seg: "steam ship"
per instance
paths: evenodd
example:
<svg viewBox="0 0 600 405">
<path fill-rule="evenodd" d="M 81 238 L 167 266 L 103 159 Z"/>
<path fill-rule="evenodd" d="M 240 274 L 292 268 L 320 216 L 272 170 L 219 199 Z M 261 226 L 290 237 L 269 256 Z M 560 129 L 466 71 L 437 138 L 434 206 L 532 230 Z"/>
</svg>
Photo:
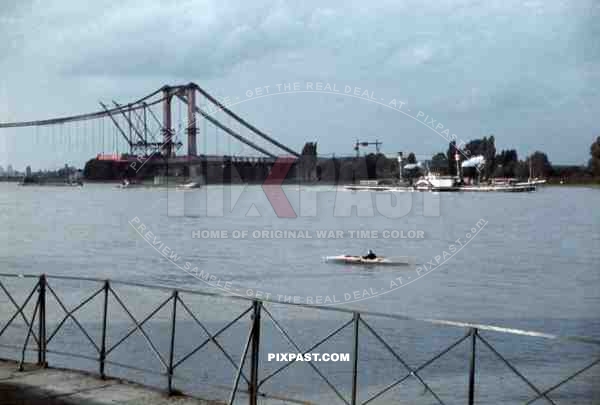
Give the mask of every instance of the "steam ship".
<svg viewBox="0 0 600 405">
<path fill-rule="evenodd" d="M 359 185 L 345 185 L 344 189 L 352 191 L 385 191 L 408 192 L 414 191 L 421 192 L 529 192 L 536 191 L 536 186 L 546 183 L 546 180 L 535 179 L 529 178 L 527 182 L 520 182 L 516 179 L 493 179 L 490 184 L 467 184 L 458 176 L 440 176 L 432 173 L 427 168 L 427 174 L 420 177 L 412 186 L 402 185 L 398 179 L 395 184 L 384 184 L 378 180 L 374 180 L 360 181 Z M 461 173 L 461 168 L 472 167 L 479 169 L 486 163 L 482 155 L 463 161 L 459 167 L 459 156 L 456 156 L 457 172 Z M 402 154 L 399 152 L 398 159 L 400 169 L 400 176 L 402 176 L 402 170 L 411 170 L 423 167 L 418 163 L 414 164 L 402 165 Z"/>
</svg>

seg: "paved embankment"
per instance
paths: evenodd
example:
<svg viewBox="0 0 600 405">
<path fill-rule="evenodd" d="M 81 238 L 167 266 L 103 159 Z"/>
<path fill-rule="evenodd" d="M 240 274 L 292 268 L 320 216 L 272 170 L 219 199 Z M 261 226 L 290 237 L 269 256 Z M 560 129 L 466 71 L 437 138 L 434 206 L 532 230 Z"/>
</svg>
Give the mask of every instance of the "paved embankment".
<svg viewBox="0 0 600 405">
<path fill-rule="evenodd" d="M 218 402 L 204 401 L 182 396 L 175 396 L 169 397 L 163 393 L 131 383 L 116 379 L 102 379 L 86 373 L 49 368 L 45 369 L 32 365 L 26 365 L 23 372 L 18 372 L 18 364 L 12 361 L 6 361 L 0 360 L 0 405 L 94 405 L 115 404 L 138 405 L 214 405 Z"/>
</svg>

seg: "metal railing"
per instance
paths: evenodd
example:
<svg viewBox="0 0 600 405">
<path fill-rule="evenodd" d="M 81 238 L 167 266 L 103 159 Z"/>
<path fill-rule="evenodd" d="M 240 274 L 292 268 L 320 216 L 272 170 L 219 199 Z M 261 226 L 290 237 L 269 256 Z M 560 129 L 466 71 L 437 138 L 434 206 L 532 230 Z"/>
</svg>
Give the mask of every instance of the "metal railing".
<svg viewBox="0 0 600 405">
<path fill-rule="evenodd" d="M 149 370 L 109 360 L 110 355 L 136 332 L 140 332 L 151 351 L 162 365 L 163 370 L 160 374 L 166 377 L 166 391 L 170 394 L 178 392 L 173 385 L 175 371 L 209 343 L 213 343 L 235 370 L 235 377 L 230 391 L 228 404 L 233 404 L 239 391 L 248 394 L 249 404 L 256 405 L 259 397 L 276 398 L 261 391 L 265 383 L 296 362 L 291 360 L 267 374 L 260 364 L 262 319 L 268 319 L 286 342 L 303 355 L 310 353 L 348 328 L 352 328 L 352 347 L 351 360 L 352 368 L 351 389 L 348 397 L 342 393 L 313 361 L 306 362 L 342 402 L 348 405 L 367 404 L 372 402 L 410 378 L 416 379 L 441 405 L 445 403 L 421 375 L 423 370 L 464 342 L 469 341 L 468 375 L 467 400 L 470 405 L 475 403 L 476 372 L 476 349 L 478 342 L 492 352 L 509 370 L 529 387 L 535 396 L 529 399 L 526 404 L 542 399 L 551 404 L 556 404 L 549 394 L 599 363 L 599 356 L 565 378 L 544 389 L 537 386 L 512 364 L 481 332 L 488 331 L 560 341 L 584 343 L 600 349 L 600 339 L 580 336 L 561 336 L 545 333 L 478 324 L 418 318 L 373 312 L 358 312 L 349 309 L 277 302 L 225 295 L 218 293 L 89 278 L 60 276 L 0 274 L 0 287 L 15 311 L 0 329 L 0 338 L 17 318 L 22 319 L 27 329 L 23 345 L 0 344 L 1 347 L 17 348 L 21 350 L 19 369 L 23 370 L 28 349 L 37 353 L 37 363 L 41 366 L 48 367 L 47 354 L 76 357 L 97 362 L 100 378 L 106 378 L 105 366 L 109 364 L 143 372 L 156 373 L 156 370 Z M 405 321 L 417 321 L 434 325 L 461 328 L 465 330 L 464 334 L 435 355 L 413 368 L 372 325 L 365 317 L 374 317 Z M 406 369 L 406 373 L 363 401 L 359 401 L 360 384 L 358 380 L 359 370 L 359 327 L 363 328 L 382 345 L 391 356 Z M 302 348 L 269 310 L 266 304 L 273 304 L 309 308 L 320 311 L 332 311 L 350 318 L 317 342 L 306 348 Z M 228 323 L 213 334 L 182 298 L 182 293 L 211 297 L 219 297 L 238 301 L 249 305 Z M 146 316 L 139 321 L 112 286 L 116 284 L 170 292 L 170 296 L 164 300 Z M 95 357 L 49 349 L 48 346 L 70 318 L 96 352 Z M 183 311 L 209 336 L 179 359 L 175 359 L 175 348 L 177 340 L 177 311 Z M 48 280 L 65 280 L 100 283 L 101 287 L 72 308 L 68 309 Z M 161 353 L 143 326 L 160 311 L 171 304 L 168 353 Z M 135 326 L 111 346 L 107 344 L 109 296 L 113 298 Z M 248 334 L 244 342 L 241 358 L 237 362 L 218 340 L 221 335 L 250 313 Z M 74 314 L 98 296 L 102 296 L 101 336 L 98 344 Z M 35 284 L 22 303 L 18 304 L 1 278 L 22 278 L 37 279 Z M 47 335 L 47 298 L 50 294 L 64 313 L 62 320 Z M 37 293 L 35 306 L 29 319 L 25 309 Z M 250 355 L 250 377 L 243 372 Z M 247 385 L 247 391 L 240 388 L 242 378 Z M 29 344 L 31 338 L 34 343 L 33 349 Z"/>
</svg>

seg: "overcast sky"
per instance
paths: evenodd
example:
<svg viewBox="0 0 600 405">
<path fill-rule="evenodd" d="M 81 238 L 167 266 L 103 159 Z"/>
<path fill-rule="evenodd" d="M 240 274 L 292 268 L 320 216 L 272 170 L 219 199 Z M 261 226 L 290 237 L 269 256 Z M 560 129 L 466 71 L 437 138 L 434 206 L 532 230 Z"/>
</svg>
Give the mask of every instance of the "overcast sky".
<svg viewBox="0 0 600 405">
<path fill-rule="evenodd" d="M 351 154 L 354 139 L 382 141 L 385 153 L 401 151 L 428 154 L 447 150 L 447 141 L 439 134 L 445 129 L 465 141 L 494 133 L 498 150 L 516 147 L 521 157 L 538 149 L 547 152 L 552 163 L 586 164 L 591 143 L 600 133 L 600 122 L 597 117 L 600 99 L 600 2 L 593 0 L 563 1 L 464 0 L 408 1 L 243 1 L 151 1 L 145 0 L 45 1 L 2 1 L 0 17 L 0 122 L 40 119 L 98 110 L 98 100 L 129 102 L 167 84 L 197 83 L 216 96 L 245 100 L 231 109 L 284 143 L 299 151 L 306 140 L 318 140 L 320 153 Z M 29 153 L 37 138 L 28 130 L 0 130 L 1 166 L 47 161 L 39 155 L 56 153 L 42 147 Z M 304 91 L 308 82 L 336 85 L 339 92 L 277 94 L 277 84 L 297 82 Z M 270 96 L 248 101 L 247 91 L 270 85 Z M 70 160 L 79 164 L 92 156 L 93 145 Z M 375 101 L 343 94 L 347 86 L 362 95 L 365 89 Z M 436 131 L 427 127 L 425 116 L 444 126 Z M 402 112 L 390 107 L 393 100 L 404 103 Z"/>
</svg>

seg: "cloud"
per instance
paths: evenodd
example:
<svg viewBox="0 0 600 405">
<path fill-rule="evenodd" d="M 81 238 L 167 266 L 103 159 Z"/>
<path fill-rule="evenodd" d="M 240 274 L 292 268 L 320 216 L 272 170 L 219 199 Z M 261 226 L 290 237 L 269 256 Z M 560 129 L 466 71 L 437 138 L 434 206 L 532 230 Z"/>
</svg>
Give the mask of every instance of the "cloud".
<svg viewBox="0 0 600 405">
<path fill-rule="evenodd" d="M 466 140 L 483 135 L 490 127 L 504 143 L 517 147 L 525 137 L 543 149 L 547 142 L 540 133 L 573 133 L 570 151 L 547 150 L 570 161 L 583 161 L 587 155 L 592 136 L 598 129 L 590 114 L 600 102 L 598 72 L 600 64 L 599 27 L 600 7 L 595 0 L 580 1 L 454 0 L 358 1 L 308 0 L 302 3 L 277 0 L 255 0 L 248 2 L 197 0 L 148 2 L 143 0 L 102 1 L 33 1 L 11 2 L 0 10 L 0 113 L 6 118 L 26 120 L 96 110 L 98 99 L 130 101 L 168 83 L 196 82 L 223 95 L 243 93 L 246 89 L 285 81 L 320 80 L 367 88 L 379 94 L 402 99 L 433 116 L 444 118 L 445 127 L 458 127 Z M 319 138 L 321 151 L 332 153 L 366 131 L 374 136 L 415 131 L 414 123 L 371 106 L 355 105 L 331 96 L 322 99 L 291 97 L 248 103 L 239 108 L 250 121 L 260 123 L 279 136 L 284 143 L 301 144 L 307 131 Z M 442 140 L 388 135 L 385 142 L 392 150 L 410 148 L 416 150 L 428 141 L 428 147 L 445 150 Z M 533 134 L 525 121 L 540 123 Z"/>
</svg>

